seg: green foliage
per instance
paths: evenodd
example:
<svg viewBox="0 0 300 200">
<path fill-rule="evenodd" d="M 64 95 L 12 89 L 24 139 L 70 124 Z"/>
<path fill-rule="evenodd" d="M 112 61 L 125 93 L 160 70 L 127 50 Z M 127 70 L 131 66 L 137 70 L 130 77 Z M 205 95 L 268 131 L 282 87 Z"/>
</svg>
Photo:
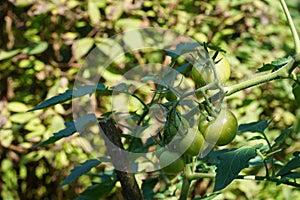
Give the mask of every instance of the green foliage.
<svg viewBox="0 0 300 200">
<path fill-rule="evenodd" d="M 214 191 L 222 190 L 223 189 L 235 179 L 239 174 L 241 170 L 247 167 L 248 167 L 248 161 L 256 156 L 256 149 L 260 148 L 263 145 L 257 145 L 253 147 L 242 147 L 238 149 L 224 153 L 218 156 L 219 161 L 217 165 L 216 174 L 216 180 L 215 184 Z"/>
<path fill-rule="evenodd" d="M 238 133 L 249 132 L 255 132 L 264 133 L 265 130 L 268 126 L 269 122 L 266 120 L 262 120 L 264 121 L 252 122 L 247 124 L 243 124 L 239 125 L 238 131 L 240 132 Z"/>
<path fill-rule="evenodd" d="M 171 57 L 175 69 L 188 77 L 192 64 L 180 61 L 182 53 L 192 53 L 194 48 L 206 44 L 223 48 L 232 67 L 231 80 L 224 86 L 229 86 L 261 74 L 277 70 L 290 61 L 294 52 L 293 42 L 279 3 L 271 0 L 258 1 L 232 0 L 190 1 L 186 0 L 170 1 L 115 2 L 111 1 L 44 1 L 4 0 L 0 7 L 0 83 L 1 87 L 0 96 L 0 171 L 1 199 L 109 199 L 118 198 L 120 191 L 115 173 L 107 173 L 108 168 L 96 165 L 88 148 L 75 136 L 78 127 L 85 128 L 98 119 L 93 115 L 87 115 L 72 121 L 70 99 L 96 94 L 97 113 L 104 117 L 112 114 L 110 98 L 114 84 L 133 66 L 145 63 L 163 63 L 166 57 Z M 287 79 L 279 79 L 252 89 L 245 90 L 230 96 L 226 100 L 227 105 L 234 111 L 240 123 L 239 134 L 233 143 L 221 149 L 215 149 L 206 157 L 193 162 L 195 172 L 217 173 L 215 188 L 207 181 L 199 178 L 191 188 L 190 197 L 198 199 L 212 199 L 217 196 L 222 199 L 284 198 L 284 194 L 296 199 L 300 192 L 289 188 L 284 184 L 297 184 L 299 180 L 299 156 L 296 152 L 299 145 L 299 109 L 300 101 L 299 76 L 292 76 Z M 85 85 L 72 89 L 73 83 L 86 55 L 97 45 L 104 53 L 102 60 L 113 59 L 117 53 L 124 52 L 121 46 L 112 42 L 104 45 L 100 42 L 120 32 L 140 27 L 158 27 L 173 30 L 196 39 L 199 43 L 178 44 L 176 49 L 163 52 L 138 51 L 134 54 L 123 55 L 119 60 L 111 64 L 102 78 L 99 85 Z M 179 197 L 183 178 L 179 174 L 176 178 L 157 173 L 143 175 L 142 191 L 146 199 Z M 146 141 L 135 140 L 127 135 L 122 135 L 125 147 L 130 151 L 144 152 L 155 147 L 157 138 Z M 250 196 L 244 186 L 234 179 L 242 175 L 268 175 L 269 180 L 281 185 L 251 182 L 255 189 Z M 299 3 L 287 0 L 288 6 L 294 19 L 299 19 Z M 137 103 L 130 107 L 133 122 L 143 121 L 138 109 Z M 134 94 L 147 103 L 150 94 L 140 89 Z M 125 43 L 134 38 L 141 43 L 142 35 L 127 36 Z M 235 174 L 221 173 L 222 169 L 234 169 Z M 93 174 L 89 179 L 81 175 L 91 170 Z M 213 190 L 223 189 L 221 193 L 208 193 Z M 265 144 L 259 150 L 256 146 L 257 142 Z M 299 20 L 295 20 L 297 29 L 300 26 Z M 72 179 L 71 183 L 59 189 L 60 184 L 68 184 Z M 162 105 L 168 107 L 173 104 L 166 103 Z M 232 163 L 225 163 L 226 159 L 232 160 Z M 170 88 L 164 88 L 156 93 Z M 259 155 L 255 154 L 256 148 Z"/>
<path fill-rule="evenodd" d="M 91 169 L 92 168 L 97 166 L 101 163 L 100 161 L 95 159 L 91 159 L 86 161 L 79 166 L 76 167 L 72 170 L 71 171 L 70 175 L 66 177 L 66 179 L 62 182 L 60 186 L 63 186 L 70 183 L 72 181 L 76 179 L 82 175 L 90 171 Z"/>
<path fill-rule="evenodd" d="M 107 89 L 103 84 L 99 84 L 95 85 L 81 86 L 76 89 L 72 90 L 68 90 L 63 93 L 46 100 L 37 106 L 29 110 L 30 111 L 32 111 L 42 109 L 61 103 L 65 102 L 74 98 L 77 98 L 88 94 L 89 95 L 90 95 L 96 91 L 101 93 L 102 94 L 111 94 L 111 90 Z"/>
<path fill-rule="evenodd" d="M 90 186 L 84 191 L 80 194 L 80 196 L 75 199 L 77 200 L 85 200 L 96 199 L 100 199 L 105 197 L 108 196 L 111 191 L 115 186 L 116 182 L 116 179 L 114 175 L 108 175 L 104 174 L 99 178 L 101 178 L 101 182 L 99 183 L 94 183 Z"/>
</svg>

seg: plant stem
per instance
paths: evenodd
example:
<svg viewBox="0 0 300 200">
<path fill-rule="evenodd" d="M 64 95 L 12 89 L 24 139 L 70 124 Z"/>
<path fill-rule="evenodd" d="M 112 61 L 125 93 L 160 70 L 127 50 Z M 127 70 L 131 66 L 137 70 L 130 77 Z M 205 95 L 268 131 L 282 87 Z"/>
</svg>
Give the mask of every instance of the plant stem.
<svg viewBox="0 0 300 200">
<path fill-rule="evenodd" d="M 252 180 L 265 181 L 274 182 L 278 184 L 283 184 L 292 186 L 296 187 L 300 187 L 300 184 L 295 182 L 291 182 L 286 180 L 283 180 L 278 178 L 262 176 L 248 175 L 239 175 L 234 179 L 247 180 Z M 191 180 L 194 180 L 202 178 L 215 178 L 216 174 L 214 173 L 194 173 L 187 177 Z"/>
<path fill-rule="evenodd" d="M 296 28 L 294 24 L 291 16 L 287 6 L 285 0 L 280 0 L 280 2 L 286 17 L 290 28 L 291 30 L 294 42 L 295 48 L 296 53 L 300 53 L 300 42 L 298 34 Z"/>
<path fill-rule="evenodd" d="M 216 174 L 214 173 L 192 173 L 194 174 L 190 174 L 188 177 L 189 180 L 193 180 L 203 178 L 215 178 Z"/>
<path fill-rule="evenodd" d="M 292 186 L 296 187 L 300 187 L 300 184 L 295 182 L 291 182 L 286 180 L 284 181 L 280 179 L 271 177 L 258 176 L 248 175 L 240 175 L 235 179 L 250 180 L 254 180 L 265 181 L 274 182 L 278 184 L 283 184 Z"/>
<path fill-rule="evenodd" d="M 252 79 L 230 86 L 225 87 L 226 96 L 228 96 L 241 90 L 254 86 L 274 80 L 280 78 L 288 77 L 289 72 L 293 67 L 294 61 L 295 63 L 294 57 L 292 60 L 285 65 L 279 69 L 271 73 L 256 77 Z"/>
<path fill-rule="evenodd" d="M 266 162 L 265 157 L 258 149 L 256 152 L 257 154 L 263 161 L 266 173 L 266 177 L 269 177 L 270 176 L 269 173 L 268 167 Z"/>
<path fill-rule="evenodd" d="M 189 165 L 188 163 L 185 167 L 185 173 L 183 178 L 183 182 L 180 196 L 179 200 L 186 200 L 188 197 L 191 181 L 188 177 L 192 174 L 191 167 L 190 163 Z"/>
</svg>

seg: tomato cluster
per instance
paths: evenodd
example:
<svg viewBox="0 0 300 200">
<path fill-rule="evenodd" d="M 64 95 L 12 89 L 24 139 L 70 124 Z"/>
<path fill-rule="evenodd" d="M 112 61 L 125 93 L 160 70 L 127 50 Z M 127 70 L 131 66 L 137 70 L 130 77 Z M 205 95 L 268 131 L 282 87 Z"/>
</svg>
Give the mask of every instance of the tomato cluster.
<svg viewBox="0 0 300 200">
<path fill-rule="evenodd" d="M 238 123 L 234 114 L 229 109 L 222 109 L 214 115 L 207 118 L 199 118 L 198 128 L 191 128 L 189 122 L 177 112 L 175 115 L 171 115 L 167 120 L 167 128 L 165 128 L 166 136 L 170 136 L 169 140 L 170 144 L 167 150 L 159 151 L 159 163 L 165 173 L 170 174 L 178 173 L 182 171 L 186 163 L 190 162 L 191 158 L 198 155 L 202 150 L 206 142 L 212 145 L 222 146 L 229 144 L 235 137 L 238 131 Z M 215 63 L 211 63 L 212 59 L 205 63 L 196 61 L 191 71 L 191 75 L 195 83 L 195 87 L 201 87 L 216 80 L 223 84 L 230 78 L 230 65 L 226 58 L 219 52 L 217 53 L 210 51 L 210 55 L 215 54 L 214 59 Z M 165 95 L 165 97 L 170 103 L 178 100 L 177 96 L 170 90 Z"/>
<path fill-rule="evenodd" d="M 157 154 L 156 154 L 159 158 L 159 162 L 164 172 L 168 174 L 172 174 L 180 172 L 191 157 L 199 155 L 199 154 L 204 143 L 204 138 L 200 131 L 196 128 L 190 128 L 188 123 L 185 118 L 181 117 L 181 126 L 176 133 L 176 134 L 169 146 L 168 150 L 162 151 L 161 149 L 157 150 Z M 171 129 L 174 130 L 176 129 Z"/>
</svg>

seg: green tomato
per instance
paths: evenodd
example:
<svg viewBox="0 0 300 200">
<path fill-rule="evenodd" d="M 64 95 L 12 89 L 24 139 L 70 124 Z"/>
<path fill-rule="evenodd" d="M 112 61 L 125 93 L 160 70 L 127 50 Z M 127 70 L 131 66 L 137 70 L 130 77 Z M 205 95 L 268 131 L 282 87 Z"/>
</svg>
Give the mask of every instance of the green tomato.
<svg viewBox="0 0 300 200">
<path fill-rule="evenodd" d="M 219 146 L 227 145 L 229 143 L 234 139 L 238 131 L 238 124 L 237 120 L 235 116 L 230 110 L 224 109 L 223 109 L 213 121 L 209 122 L 209 124 L 204 126 L 202 125 L 200 126 L 200 130 L 203 134 L 205 139 L 208 143 L 215 144 Z"/>
<path fill-rule="evenodd" d="M 175 116 L 173 114 L 169 119 L 169 131 L 172 136 L 173 136 L 177 135 L 179 131 L 181 132 L 188 128 L 190 127 L 188 126 L 190 126 L 188 121 L 183 117 L 181 116 L 180 118 L 176 113 Z"/>
<path fill-rule="evenodd" d="M 192 73 L 192 77 L 196 85 L 196 87 L 200 87 L 205 85 L 213 81 L 214 80 L 214 76 L 213 71 L 210 66 L 200 66 L 200 65 L 196 63 L 193 67 L 191 73 Z M 216 58 L 214 59 L 218 62 L 216 63 L 215 64 L 215 68 L 217 75 L 218 78 L 221 83 L 224 84 L 230 77 L 231 70 L 230 69 L 230 65 L 228 61 L 224 55 L 219 52 Z M 213 52 L 209 53 L 211 54 L 215 53 Z"/>
<path fill-rule="evenodd" d="M 171 91 L 168 91 L 166 94 L 166 99 L 170 102 L 175 102 L 177 100 L 177 96 Z"/>
<path fill-rule="evenodd" d="M 167 151 L 165 151 L 160 155 L 159 160 L 160 167 L 162 167 L 163 172 L 165 172 L 167 174 L 176 174 L 182 171 L 184 167 L 185 163 L 181 156 L 175 152 Z"/>
<path fill-rule="evenodd" d="M 178 146 L 180 153 L 184 153 L 191 156 L 195 156 L 199 155 L 199 154 L 204 142 L 204 138 L 200 131 L 194 128 L 189 128 L 187 134 L 183 137 L 181 141 L 179 141 L 179 146 Z"/>
<path fill-rule="evenodd" d="M 198 124 L 198 129 L 203 135 L 205 134 L 203 134 L 209 125 L 210 124 L 209 121 L 206 120 L 205 117 L 200 117 Z"/>
</svg>

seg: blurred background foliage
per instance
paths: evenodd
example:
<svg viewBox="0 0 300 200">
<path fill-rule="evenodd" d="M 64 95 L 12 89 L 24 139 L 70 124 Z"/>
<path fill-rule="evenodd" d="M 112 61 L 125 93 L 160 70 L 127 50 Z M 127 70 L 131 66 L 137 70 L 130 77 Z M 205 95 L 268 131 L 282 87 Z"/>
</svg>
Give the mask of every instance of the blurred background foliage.
<svg viewBox="0 0 300 200">
<path fill-rule="evenodd" d="M 151 1 L 147 0 L 102 1 L 90 0 L 86 1 L 74 0 L 3 0 L 0 4 L 0 124 L 0 184 L 1 198 L 6 200 L 15 199 L 75 199 L 92 181 L 85 176 L 67 186 L 60 188 L 58 186 L 74 166 L 90 157 L 89 152 L 75 137 L 36 150 L 31 147 L 38 142 L 47 138 L 64 127 L 64 122 L 72 119 L 70 104 L 57 105 L 45 110 L 31 113 L 25 112 L 44 100 L 72 87 L 85 55 L 104 38 L 108 38 L 123 31 L 137 28 L 158 27 L 173 30 L 202 42 L 211 42 L 227 51 L 226 55 L 232 66 L 231 84 L 245 80 L 256 75 L 256 70 L 264 64 L 281 57 L 285 57 L 294 53 L 292 38 L 279 2 L 271 0 L 204 0 L 200 1 L 178 0 Z M 265 119 L 272 119 L 268 132 L 269 138 L 275 138 L 281 131 L 294 124 L 298 125 L 290 139 L 286 145 L 294 145 L 280 153 L 278 160 L 286 161 L 300 146 L 299 141 L 296 145 L 294 140 L 299 139 L 299 119 L 300 113 L 291 91 L 289 80 L 279 80 L 251 89 L 236 93 L 228 98 L 227 102 L 238 118 L 240 124 Z M 287 186 L 277 186 L 272 183 L 259 183 L 252 181 L 235 181 L 217 198 L 222 199 L 298 199 L 300 192 Z M 163 57 L 160 53 L 154 52 L 150 54 L 135 54 L 117 64 L 111 74 L 118 76 L 125 72 L 128 64 L 163 63 Z M 297 27 L 300 27 L 300 1 L 286 0 Z M 198 180 L 191 193 L 198 195 L 212 190 L 211 180 Z M 254 136 L 245 134 L 236 139 L 235 146 L 241 146 L 246 143 L 246 139 Z M 109 199 L 121 199 L 118 187 L 111 192 Z M 103 101 L 100 110 L 109 107 Z M 109 79 L 104 77 L 103 83 L 111 83 Z"/>
</svg>

